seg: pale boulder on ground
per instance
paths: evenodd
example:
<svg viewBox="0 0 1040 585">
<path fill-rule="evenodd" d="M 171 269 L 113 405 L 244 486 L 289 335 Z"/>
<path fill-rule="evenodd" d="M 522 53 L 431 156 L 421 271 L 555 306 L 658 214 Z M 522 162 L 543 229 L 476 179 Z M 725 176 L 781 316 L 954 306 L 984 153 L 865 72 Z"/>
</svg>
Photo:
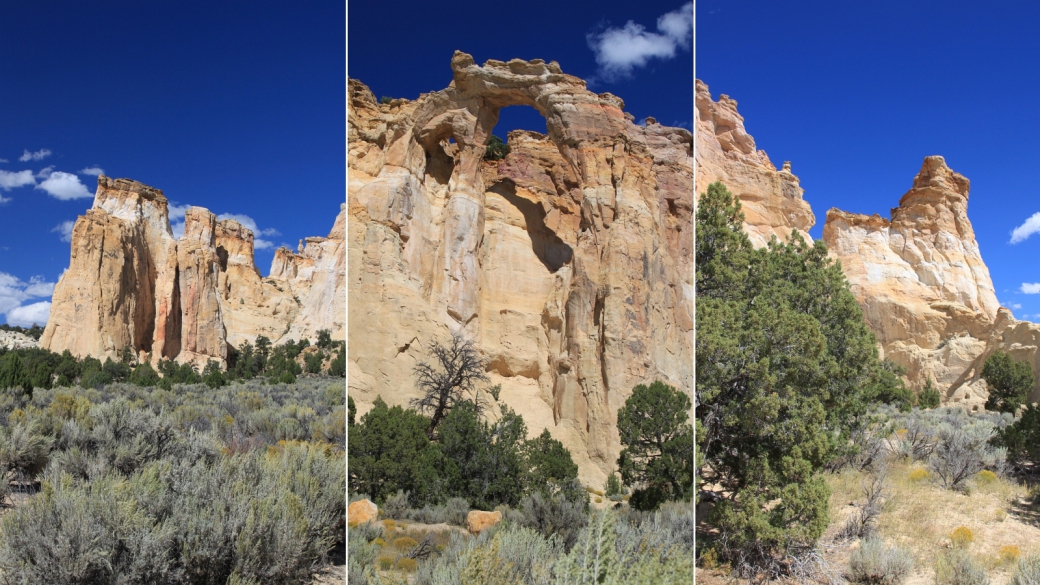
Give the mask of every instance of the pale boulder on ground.
<svg viewBox="0 0 1040 585">
<path fill-rule="evenodd" d="M 349 504 L 347 514 L 347 522 L 354 525 L 376 520 L 378 517 L 378 509 L 377 505 L 367 499 L 362 499 Z"/>
<path fill-rule="evenodd" d="M 451 61 L 453 84 L 412 101 L 400 99 L 382 105 L 359 80 L 348 81 L 348 161 L 349 347 L 348 390 L 363 415 L 379 395 L 390 405 L 404 405 L 417 396 L 413 368 L 418 361 L 429 359 L 431 347 L 461 330 L 489 361 L 489 377 L 502 387 L 501 401 L 523 416 L 532 437 L 547 429 L 571 451 L 583 483 L 599 486 L 614 469 L 621 448 L 615 414 L 636 385 L 661 380 L 692 394 L 693 334 L 692 133 L 658 124 L 635 125 L 618 96 L 590 93 L 581 79 L 563 73 L 555 62 L 513 60 L 477 65 L 469 54 L 456 53 Z M 485 147 L 502 107 L 531 106 L 546 118 L 547 135 L 525 131 L 509 133 L 510 154 L 500 161 L 483 161 Z"/>
<path fill-rule="evenodd" d="M 472 534 L 477 535 L 486 530 L 494 526 L 500 522 L 503 514 L 499 511 L 490 512 L 474 510 L 468 513 L 466 522 L 468 531 Z"/>
</svg>

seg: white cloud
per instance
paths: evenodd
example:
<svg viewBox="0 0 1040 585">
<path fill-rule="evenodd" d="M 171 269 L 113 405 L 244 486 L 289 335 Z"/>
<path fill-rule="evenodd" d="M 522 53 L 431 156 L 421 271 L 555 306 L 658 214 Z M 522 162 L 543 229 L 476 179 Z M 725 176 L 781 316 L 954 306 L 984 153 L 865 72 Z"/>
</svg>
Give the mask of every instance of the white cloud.
<svg viewBox="0 0 1040 585">
<path fill-rule="evenodd" d="M 15 188 L 36 183 L 31 170 L 25 170 L 17 172 L 12 172 L 0 170 L 0 189 L 7 191 Z"/>
<path fill-rule="evenodd" d="M 181 221 L 171 223 L 171 228 L 173 235 L 175 239 L 180 239 L 183 235 L 185 227 L 185 223 L 182 219 Z"/>
<path fill-rule="evenodd" d="M 1040 211 L 1025 220 L 1023 224 L 1014 229 L 1011 234 L 1010 244 L 1016 244 L 1026 239 L 1033 234 L 1040 233 Z"/>
<path fill-rule="evenodd" d="M 1040 294 L 1040 283 L 1022 283 L 1020 288 L 1020 292 L 1027 294 Z"/>
<path fill-rule="evenodd" d="M 57 199 L 64 200 L 93 197 L 93 195 L 75 174 L 56 171 L 48 176 L 43 182 L 36 186 L 36 189 L 41 189 Z"/>
<path fill-rule="evenodd" d="M 34 161 L 38 161 L 43 159 L 52 154 L 52 151 L 45 148 L 35 152 L 31 152 L 27 150 L 24 150 L 23 154 L 18 160 L 22 162 Z"/>
<path fill-rule="evenodd" d="M 645 66 L 653 58 L 666 60 L 673 58 L 679 50 L 690 50 L 693 31 L 692 23 L 693 13 L 692 3 L 687 3 L 676 10 L 663 15 L 657 19 L 657 32 L 650 32 L 642 25 L 629 21 L 621 28 L 612 27 L 598 33 L 591 33 L 586 36 L 587 44 L 596 54 L 596 60 L 600 67 L 602 75 L 608 80 L 631 75 L 635 68 Z"/>
<path fill-rule="evenodd" d="M 0 159 L 0 163 L 8 163 L 9 161 L 9 160 L 1 158 Z"/>
<path fill-rule="evenodd" d="M 274 243 L 270 241 L 261 239 L 254 239 L 254 249 L 269 249 L 275 247 Z"/>
<path fill-rule="evenodd" d="M 186 211 L 191 205 L 178 205 L 172 202 L 168 207 L 168 215 L 170 220 L 173 221 L 183 220 L 185 216 Z"/>
<path fill-rule="evenodd" d="M 62 223 L 52 229 L 51 232 L 58 232 L 60 235 L 60 239 L 65 242 L 71 242 L 71 238 L 75 222 L 76 221 L 70 220 Z"/>
<path fill-rule="evenodd" d="M 1018 303 L 1006 301 L 1001 303 L 1001 305 L 1005 307 L 1010 309 L 1017 310 L 1022 308 L 1022 304 Z"/>
<path fill-rule="evenodd" d="M 42 301 L 19 307 L 12 310 L 7 313 L 7 320 L 8 324 L 17 326 L 30 327 L 33 325 L 45 325 L 49 318 L 49 314 L 51 305 L 51 301 Z"/>
<path fill-rule="evenodd" d="M 38 179 L 46 179 L 52 174 L 55 167 L 51 165 L 42 169 L 36 173 L 35 177 Z"/>
<path fill-rule="evenodd" d="M 103 169 L 97 166 L 89 167 L 80 170 L 79 173 L 85 175 L 96 176 L 100 175 L 104 173 Z"/>
<path fill-rule="evenodd" d="M 0 313 L 7 315 L 7 322 L 11 324 L 31 326 L 33 322 L 43 326 L 49 313 L 50 302 L 46 301 L 23 305 L 25 301 L 35 298 L 50 297 L 53 293 L 55 283 L 45 281 L 41 276 L 34 276 L 27 282 L 7 273 L 0 272 Z"/>
</svg>

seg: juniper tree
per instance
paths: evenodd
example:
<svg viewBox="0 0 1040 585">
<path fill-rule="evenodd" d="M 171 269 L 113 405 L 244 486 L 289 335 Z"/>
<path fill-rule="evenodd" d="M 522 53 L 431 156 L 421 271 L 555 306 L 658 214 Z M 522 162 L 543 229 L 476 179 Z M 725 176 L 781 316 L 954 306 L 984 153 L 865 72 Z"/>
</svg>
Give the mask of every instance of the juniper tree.
<svg viewBox="0 0 1040 585">
<path fill-rule="evenodd" d="M 1015 361 L 1010 354 L 998 350 L 988 357 L 984 364 L 981 377 L 986 380 L 990 393 L 985 405 L 985 409 L 1014 413 L 1025 401 L 1034 383 L 1034 375 L 1030 363 Z"/>
<path fill-rule="evenodd" d="M 838 264 L 829 258 L 823 242 L 808 244 L 793 230 L 787 244 L 773 238 L 765 248 L 754 249 L 744 231 L 740 202 L 718 181 L 699 197 L 696 222 L 696 275 L 697 317 L 695 394 L 699 475 L 705 475 L 704 481 L 722 486 L 723 499 L 715 505 L 709 521 L 720 530 L 720 551 L 736 566 L 749 567 L 774 562 L 776 553 L 785 554 L 814 544 L 827 525 L 828 488 L 820 472 L 825 464 L 856 449 L 849 437 L 868 422 L 866 414 L 872 399 L 902 400 L 906 394 L 898 388 L 884 387 L 894 378 L 881 371 L 873 336 Z"/>
<path fill-rule="evenodd" d="M 652 509 L 666 499 L 684 500 L 692 494 L 693 478 L 693 430 L 689 423 L 691 403 L 687 395 L 657 380 L 649 386 L 639 384 L 618 412 L 617 421 L 621 442 L 625 447 L 617 459 L 622 481 L 627 486 L 643 486 L 633 494 L 634 506 L 643 509 Z"/>
</svg>

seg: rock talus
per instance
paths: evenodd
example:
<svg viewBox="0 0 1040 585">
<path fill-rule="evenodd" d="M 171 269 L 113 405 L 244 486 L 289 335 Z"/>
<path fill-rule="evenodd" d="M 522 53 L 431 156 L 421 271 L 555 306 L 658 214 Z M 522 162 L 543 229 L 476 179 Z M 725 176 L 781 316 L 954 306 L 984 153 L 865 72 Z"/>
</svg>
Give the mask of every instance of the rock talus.
<svg viewBox="0 0 1040 585">
<path fill-rule="evenodd" d="M 57 352 L 67 350 L 79 357 L 118 358 L 124 347 L 131 347 L 141 358 L 174 359 L 202 367 L 211 359 L 225 366 L 232 348 L 263 335 L 276 342 L 288 340 L 288 334 L 314 339 L 319 329 L 328 329 L 345 338 L 345 254 L 342 246 L 322 246 L 311 254 L 318 259 L 311 271 L 294 276 L 293 287 L 300 290 L 320 289 L 324 295 L 295 296 L 288 286 L 274 278 L 263 279 L 253 263 L 253 233 L 233 220 L 219 220 L 205 208 L 191 207 L 185 213 L 185 235 L 175 240 L 169 222 L 168 203 L 161 190 L 127 179 L 112 179 L 101 174 L 92 208 L 77 219 L 72 233 L 70 265 L 55 287 L 50 316 L 39 346 Z M 334 224 L 342 229 L 344 211 Z M 277 256 L 274 269 L 281 268 Z"/>
<path fill-rule="evenodd" d="M 417 395 L 413 371 L 416 362 L 430 358 L 429 348 L 461 330 L 489 361 L 491 382 L 502 385 L 501 402 L 523 415 L 533 436 L 546 428 L 572 451 L 583 482 L 601 486 L 621 450 L 615 414 L 636 385 L 659 379 L 692 394 L 693 236 L 692 133 L 648 121 L 645 127 L 635 125 L 619 97 L 587 91 L 584 80 L 563 73 L 555 62 L 511 60 L 476 65 L 470 55 L 457 52 L 450 62 L 454 80 L 446 89 L 382 105 L 359 80 L 348 81 L 348 206 L 347 239 L 349 294 L 349 392 L 364 413 L 379 394 L 390 404 L 405 404 Z M 507 137 L 511 152 L 501 161 L 484 161 L 485 147 L 503 106 L 530 106 L 545 117 L 547 134 L 516 130 Z"/>
</svg>

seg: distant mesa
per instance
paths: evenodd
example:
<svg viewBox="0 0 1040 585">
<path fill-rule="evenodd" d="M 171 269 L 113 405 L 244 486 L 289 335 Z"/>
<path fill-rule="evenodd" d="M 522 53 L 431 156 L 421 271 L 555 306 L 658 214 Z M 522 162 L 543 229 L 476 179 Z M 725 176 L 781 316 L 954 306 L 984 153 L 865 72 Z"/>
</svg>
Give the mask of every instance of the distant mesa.
<svg viewBox="0 0 1040 585">
<path fill-rule="evenodd" d="M 263 335 L 275 342 L 289 339 L 316 338 L 317 330 L 330 329 L 334 339 L 345 339 L 345 300 L 345 205 L 341 209 L 327 238 L 310 238 L 298 254 L 284 248 L 277 250 L 270 275 L 264 279 L 254 264 L 254 233 L 234 220 L 218 220 L 212 212 L 198 206 L 186 209 L 184 235 L 175 240 L 169 221 L 168 202 L 160 190 L 129 179 L 113 179 L 100 174 L 93 207 L 77 219 L 72 232 L 70 265 L 55 287 L 50 316 L 39 346 L 58 353 L 68 349 L 76 357 L 118 358 L 124 347 L 131 347 L 141 358 L 170 359 L 202 366 L 211 359 L 226 367 L 230 347 Z"/>
</svg>

